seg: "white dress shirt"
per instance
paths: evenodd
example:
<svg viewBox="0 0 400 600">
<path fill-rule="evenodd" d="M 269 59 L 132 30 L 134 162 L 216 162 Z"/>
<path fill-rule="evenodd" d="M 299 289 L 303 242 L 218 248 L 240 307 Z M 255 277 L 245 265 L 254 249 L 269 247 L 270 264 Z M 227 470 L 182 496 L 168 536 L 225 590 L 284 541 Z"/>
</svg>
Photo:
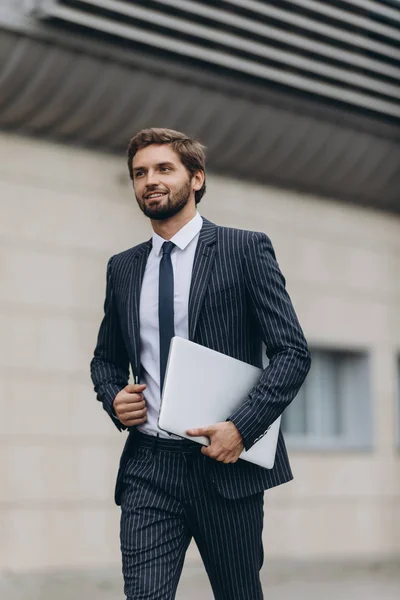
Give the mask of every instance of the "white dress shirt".
<svg viewBox="0 0 400 600">
<path fill-rule="evenodd" d="M 168 438 L 173 437 L 158 428 L 157 423 L 160 405 L 160 356 L 158 303 L 159 283 L 159 268 L 162 255 L 162 246 L 165 240 L 157 234 L 153 232 L 152 247 L 147 262 L 141 289 L 140 306 L 140 341 L 141 375 L 140 381 L 147 386 L 144 392 L 147 408 L 147 422 L 137 427 L 142 433 Z M 188 339 L 188 306 L 193 264 L 199 236 L 203 223 L 201 216 L 197 212 L 195 217 L 173 236 L 171 240 L 176 246 L 172 251 L 171 255 L 174 277 L 174 317 L 175 335 Z"/>
</svg>

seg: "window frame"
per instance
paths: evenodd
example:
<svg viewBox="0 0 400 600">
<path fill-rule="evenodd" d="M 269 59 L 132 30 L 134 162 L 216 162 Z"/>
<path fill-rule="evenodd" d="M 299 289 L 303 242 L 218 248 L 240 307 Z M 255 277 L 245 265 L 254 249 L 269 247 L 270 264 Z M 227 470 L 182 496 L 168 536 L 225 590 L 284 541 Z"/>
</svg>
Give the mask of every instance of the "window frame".
<svg viewBox="0 0 400 600">
<path fill-rule="evenodd" d="M 396 353 L 395 362 L 395 416 L 395 437 L 397 449 L 400 454 L 400 349 L 397 349 Z"/>
<path fill-rule="evenodd" d="M 353 405 L 342 396 L 341 403 L 343 411 L 343 426 L 345 431 L 338 435 L 333 435 L 317 433 L 294 434 L 285 430 L 283 417 L 282 422 L 282 431 L 289 450 L 294 451 L 371 451 L 374 445 L 373 416 L 371 369 L 371 352 L 369 348 L 364 347 L 324 345 L 318 343 L 310 344 L 311 354 L 314 360 L 311 369 L 315 366 L 315 359 L 317 355 L 335 355 L 335 359 L 343 362 L 336 369 L 342 371 L 341 376 L 347 378 L 346 382 L 341 382 L 342 388 L 346 390 L 345 395 L 354 397 Z M 315 394 L 311 400 L 306 398 L 306 406 L 311 406 L 308 410 L 316 409 L 320 413 L 314 416 L 314 422 L 321 418 L 322 411 L 320 397 Z M 353 373 L 355 366 L 358 370 L 354 379 L 350 380 L 349 375 Z M 356 419 L 359 410 L 363 410 L 363 420 Z M 309 374 L 304 386 L 307 386 Z M 347 364 L 343 363 L 347 357 Z M 296 403 L 296 396 L 292 402 Z M 285 410 L 290 410 L 290 406 Z M 358 393 L 354 394 L 355 389 Z M 306 422 L 308 418 L 306 414 Z"/>
</svg>

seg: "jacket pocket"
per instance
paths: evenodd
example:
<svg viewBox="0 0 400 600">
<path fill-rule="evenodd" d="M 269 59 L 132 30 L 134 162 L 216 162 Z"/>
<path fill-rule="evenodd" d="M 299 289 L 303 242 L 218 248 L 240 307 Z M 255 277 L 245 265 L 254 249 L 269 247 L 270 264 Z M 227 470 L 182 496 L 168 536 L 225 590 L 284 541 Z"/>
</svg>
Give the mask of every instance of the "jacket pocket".
<svg viewBox="0 0 400 600">
<path fill-rule="evenodd" d="M 213 306 L 225 303 L 231 299 L 239 295 L 239 290 L 235 287 L 231 287 L 211 294 L 205 297 L 204 302 L 204 306 Z"/>
</svg>

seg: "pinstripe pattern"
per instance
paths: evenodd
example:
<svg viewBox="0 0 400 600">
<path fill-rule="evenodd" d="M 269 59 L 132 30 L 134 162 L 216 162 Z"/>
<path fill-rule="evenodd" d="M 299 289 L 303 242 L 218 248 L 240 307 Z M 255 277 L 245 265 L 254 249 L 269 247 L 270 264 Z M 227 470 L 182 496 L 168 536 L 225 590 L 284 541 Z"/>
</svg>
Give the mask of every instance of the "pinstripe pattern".
<svg viewBox="0 0 400 600">
<path fill-rule="evenodd" d="M 242 435 L 247 450 L 267 431 L 269 426 L 285 409 L 297 393 L 310 367 L 310 355 L 304 337 L 285 287 L 285 281 L 278 267 L 270 240 L 265 234 L 221 227 L 204 219 L 194 261 L 189 301 L 189 339 L 208 347 L 259 367 L 262 366 L 262 340 L 265 344 L 270 363 L 263 373 L 259 384 L 252 389 L 245 403 L 230 417 Z M 128 382 L 129 362 L 135 374 L 140 374 L 139 329 L 139 304 L 141 283 L 151 245 L 149 241 L 112 257 L 108 263 L 105 312 L 91 366 L 91 372 L 97 396 L 119 429 L 124 428 L 112 412 L 112 403 L 115 396 Z M 274 469 L 267 470 L 244 461 L 226 465 L 213 460 L 212 465 L 216 489 L 226 498 L 242 498 L 289 481 L 292 475 L 283 438 L 280 432 Z M 120 503 L 121 480 L 128 455 L 123 452 L 116 488 L 116 502 Z M 129 435 L 127 444 L 133 443 L 133 437 Z"/>
<path fill-rule="evenodd" d="M 133 456 L 127 462 L 122 482 L 121 545 L 125 583 L 125 594 L 129 600 L 172 600 L 181 574 L 185 553 L 191 538 L 195 539 L 211 582 L 215 599 L 220 600 L 258 600 L 263 598 L 259 576 L 263 560 L 262 537 L 263 509 L 263 492 L 240 500 L 228 500 L 216 492 L 212 484 L 212 460 L 202 455 L 197 444 L 162 439 L 161 445 L 171 451 L 156 451 L 136 445 Z"/>
</svg>

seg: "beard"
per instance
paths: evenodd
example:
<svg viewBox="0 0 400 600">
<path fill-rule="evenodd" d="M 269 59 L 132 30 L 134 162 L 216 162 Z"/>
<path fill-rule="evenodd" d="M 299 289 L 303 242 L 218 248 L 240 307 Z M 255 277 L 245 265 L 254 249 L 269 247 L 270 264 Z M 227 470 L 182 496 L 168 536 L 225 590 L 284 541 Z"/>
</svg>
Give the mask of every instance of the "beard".
<svg viewBox="0 0 400 600">
<path fill-rule="evenodd" d="M 136 194 L 136 199 L 140 208 L 145 215 L 151 219 L 156 220 L 165 220 L 171 218 L 180 212 L 186 205 L 189 199 L 191 190 L 190 181 L 189 179 L 182 187 L 181 189 L 174 194 L 168 193 L 166 201 L 161 202 L 153 207 L 148 206 L 145 200 L 140 200 Z"/>
</svg>

